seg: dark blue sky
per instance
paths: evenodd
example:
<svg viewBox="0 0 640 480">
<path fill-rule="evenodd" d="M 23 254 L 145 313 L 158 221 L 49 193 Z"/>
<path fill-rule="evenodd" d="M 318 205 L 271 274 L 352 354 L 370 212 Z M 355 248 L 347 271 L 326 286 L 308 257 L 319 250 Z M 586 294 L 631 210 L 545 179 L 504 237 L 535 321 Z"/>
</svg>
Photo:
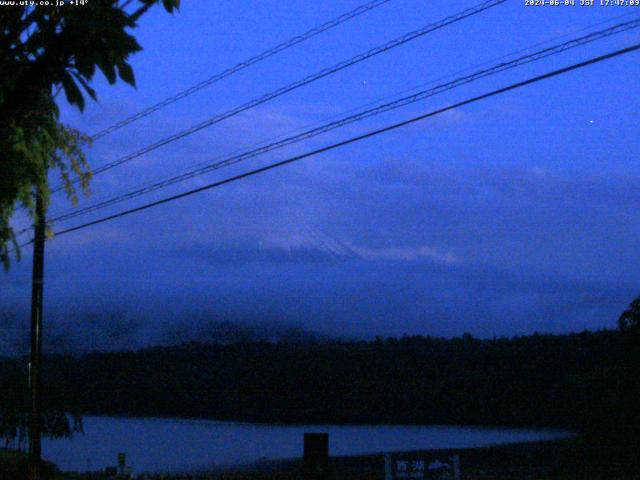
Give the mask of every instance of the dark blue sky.
<svg viewBox="0 0 640 480">
<path fill-rule="evenodd" d="M 640 290 L 638 239 L 640 235 L 638 53 L 632 54 L 442 115 L 299 163 L 157 208 L 55 239 L 47 245 L 45 300 L 49 331 L 88 337 L 99 347 L 135 345 L 157 341 L 166 331 L 197 332 L 212 321 L 284 323 L 323 333 L 360 336 L 416 334 L 459 335 L 466 331 L 479 336 L 524 334 L 539 331 L 562 332 L 613 327 L 619 314 Z M 327 120 L 359 106 L 417 87 L 544 41 L 556 39 L 544 47 L 613 23 L 582 29 L 625 14 L 618 22 L 640 15 L 640 8 L 524 7 L 522 0 L 511 1 L 291 93 L 95 178 L 87 205 L 147 182 L 250 147 L 257 142 Z M 83 115 L 61 103 L 64 120 L 90 134 L 244 59 L 357 6 L 361 1 L 245 1 L 184 1 L 181 12 L 172 18 L 158 9 L 145 18 L 137 34 L 145 50 L 133 58 L 138 89 L 95 80 L 100 102 L 89 103 Z M 479 2 L 392 0 L 388 4 L 229 78 L 95 143 L 88 154 L 94 168 L 239 104 Z M 130 207 L 343 139 L 556 68 L 637 42 L 640 34 L 634 31 L 460 88 L 419 103 L 132 201 Z M 30 294 L 30 251 L 0 278 L 3 307 L 19 315 L 4 328 L 17 336 L 25 332 Z M 50 212 L 66 212 L 70 205 L 56 195 Z M 14 224 L 20 228 L 26 220 L 18 213 Z M 120 210 L 119 206 L 81 220 Z"/>
</svg>

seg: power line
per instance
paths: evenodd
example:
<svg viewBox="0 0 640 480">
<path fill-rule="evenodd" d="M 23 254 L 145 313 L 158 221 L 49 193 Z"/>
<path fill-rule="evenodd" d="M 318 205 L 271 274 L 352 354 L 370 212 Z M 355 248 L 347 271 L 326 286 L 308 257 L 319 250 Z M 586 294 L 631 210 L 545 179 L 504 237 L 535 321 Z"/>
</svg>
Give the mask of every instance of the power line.
<svg viewBox="0 0 640 480">
<path fill-rule="evenodd" d="M 622 15 L 618 15 L 597 23 L 577 29 L 572 32 L 564 33 L 526 47 L 482 62 L 455 72 L 401 91 L 394 94 L 385 96 L 350 109 L 340 114 L 329 116 L 327 120 L 336 118 L 356 112 L 360 109 L 374 105 L 409 92 L 414 92 L 427 85 L 434 85 L 438 82 L 473 69 L 488 65 L 492 62 L 502 60 L 563 38 L 624 18 L 631 16 L 631 12 Z M 158 183 L 177 178 L 173 176 L 150 182 L 146 182 L 134 187 L 133 191 L 78 210 L 73 211 L 54 217 L 51 221 L 71 218 L 70 214 L 75 212 L 82 213 L 89 209 L 113 203 L 121 198 L 145 189 L 154 187 Z M 279 139 L 285 138 L 295 132 L 303 131 L 307 128 L 322 125 L 324 122 L 315 122 L 305 126 L 296 128 L 287 133 L 280 134 L 254 143 L 250 147 L 270 145 Z M 620 31 L 611 32 L 611 34 L 623 32 L 622 27 L 632 22 L 625 22 L 614 26 L 607 30 L 620 29 Z M 201 168 L 211 165 L 210 161 L 196 163 L 195 168 Z M 232 155 L 236 155 L 243 150 L 238 147 Z M 25 228 L 16 235 L 27 232 L 30 228 Z M 585 38 L 606 31 L 601 31 L 585 36 Z M 629 29 L 634 27 L 629 24 Z"/>
<path fill-rule="evenodd" d="M 433 85 L 440 81 L 450 78 L 454 75 L 461 74 L 489 64 L 492 62 L 502 60 L 552 42 L 618 20 L 632 16 L 634 14 L 630 12 L 623 14 L 614 16 L 602 21 L 564 33 L 557 35 L 524 48 L 519 49 L 484 61 L 464 68 L 443 76 L 419 84 L 413 87 L 402 90 L 393 94 L 384 96 L 349 109 L 339 114 L 329 116 L 325 121 L 329 120 L 358 111 L 360 109 L 372 106 L 384 101 L 407 93 L 416 91 L 425 86 L 429 85 Z M 292 133 L 301 131 L 314 126 L 321 125 L 323 121 L 317 121 L 280 134 L 254 142 L 249 146 L 256 147 L 286 137 Z M 155 180 L 151 182 L 146 182 L 136 185 L 135 189 L 141 189 L 154 184 L 161 180 Z M 201 167 L 210 164 L 210 161 L 198 162 L 194 167 Z M 31 230 L 31 227 L 21 229 L 16 235 L 19 236 Z M 236 148 L 233 153 L 241 152 L 243 148 Z"/>
<path fill-rule="evenodd" d="M 356 63 L 377 54 L 405 43 L 417 37 L 438 29 L 467 17 L 497 5 L 506 1 L 504 0 L 495 2 L 491 1 L 487 1 L 481 4 L 463 11 L 458 14 L 446 18 L 439 22 L 427 26 L 420 30 L 416 30 L 396 39 L 386 43 L 383 46 L 377 47 L 365 53 L 343 62 L 323 71 L 319 72 L 315 75 L 310 76 L 293 84 L 289 85 L 289 88 L 296 84 L 300 83 L 301 84 L 287 90 L 289 91 L 302 86 L 301 82 L 309 83 L 315 80 L 310 77 L 317 77 L 316 80 L 321 78 L 331 73 L 324 73 L 329 70 L 333 70 L 337 71 L 352 65 L 355 63 L 349 63 L 357 59 L 358 59 Z M 96 175 L 128 161 L 132 160 L 144 154 L 154 150 L 166 144 L 188 135 L 206 127 L 202 123 L 193 127 L 198 129 L 192 132 L 184 131 L 170 137 L 164 141 L 163 140 L 130 154 L 104 166 L 99 168 L 92 173 Z M 238 111 L 231 110 L 209 120 L 214 122 L 209 124 L 212 125 L 237 114 L 252 107 L 245 104 L 245 105 L 237 108 Z M 261 100 L 269 94 L 267 94 L 254 101 L 259 101 L 259 103 L 254 103 L 253 107 L 288 92 L 283 91 L 271 97 L 272 98 Z M 30 229 L 30 227 L 25 227 L 16 233 L 16 237 L 27 233 Z M 59 185 L 50 191 L 54 194 L 64 189 L 64 186 Z M 367 7 L 376 2 L 370 2 L 370 3 L 360 7 L 344 15 L 345 16 L 357 11 L 358 9 Z M 429 30 L 422 33 L 419 32 L 428 28 Z M 74 180 L 73 183 L 78 183 L 79 180 Z M 176 96 L 180 95 L 184 92 L 180 92 Z M 448 22 L 445 24 L 441 24 L 446 21 Z M 484 4 L 490 4 L 485 7 Z M 319 30 L 322 27 L 318 27 Z M 281 90 L 288 87 L 284 87 Z M 225 118 L 219 118 L 223 116 Z M 50 220 L 55 221 L 56 219 Z M 391 45 L 396 43 L 396 45 Z"/>
<path fill-rule="evenodd" d="M 220 72 L 180 92 L 117 122 L 106 128 L 97 132 L 91 136 L 93 142 L 125 126 L 151 114 L 175 102 L 240 71 L 252 65 L 268 58 L 349 20 L 387 3 L 392 0 L 375 0 L 359 6 L 352 10 L 304 33 L 290 39 L 247 60 Z M 20 229 L 15 235 L 20 236 L 31 230 L 32 226 Z M 53 193 L 62 190 L 62 186 L 53 188 Z"/>
<path fill-rule="evenodd" d="M 408 33 L 363 53 L 313 74 L 248 102 L 240 106 L 222 113 L 182 131 L 165 138 L 134 152 L 102 166 L 93 171 L 94 176 L 116 167 L 173 142 L 248 110 L 301 87 L 364 61 L 372 57 L 402 45 L 430 33 L 499 5 L 508 0 L 487 0 L 482 3 L 419 29 Z M 63 186 L 56 187 L 52 192 L 61 191 Z"/>
<path fill-rule="evenodd" d="M 242 159 L 249 158 L 265 153 L 264 149 L 267 142 L 286 136 L 281 134 L 253 145 L 264 145 L 260 149 L 256 149 L 233 156 L 212 164 L 208 162 L 201 162 L 195 166 L 199 168 L 183 174 L 144 184 L 132 191 L 81 209 L 64 213 L 49 220 L 50 223 L 77 217 L 121 202 L 165 187 L 224 166 L 228 162 L 236 163 Z M 544 50 L 544 52 L 548 52 L 545 57 L 559 52 L 550 51 L 556 49 L 564 50 L 619 33 L 638 27 L 638 19 L 629 21 L 621 23 L 600 31 L 594 32 L 584 36 Z M 501 60 L 551 42 L 557 39 L 569 36 L 571 33 L 565 33 L 522 49 L 476 64 L 475 68 L 490 64 L 493 61 Z M 294 137 L 285 138 L 282 142 L 274 142 L 266 145 L 269 151 L 311 137 L 310 132 L 320 130 L 315 128 Z M 438 80 L 431 80 L 415 87 L 376 100 L 346 111 L 343 115 L 356 111 L 360 108 L 366 107 L 387 99 L 395 97 L 403 93 L 417 90 L 422 86 L 435 84 Z M 541 55 L 542 51 L 510 61 L 456 80 L 444 85 L 450 85 L 470 77 L 478 76 L 484 72 L 488 74 L 490 70 L 509 65 L 517 62 L 519 63 L 526 58 Z M 632 14 L 622 14 L 577 30 L 572 33 L 577 33 L 630 16 Z M 353 118 L 353 122 L 360 119 L 355 116 L 341 118 L 340 122 L 351 123 L 346 120 Z M 317 135 L 326 132 L 329 125 L 335 125 L 337 121 L 330 124 L 322 125 L 323 131 L 318 131 Z M 24 228 L 15 234 L 19 236 L 30 231 L 30 228 Z M 414 97 L 412 96 L 402 98 L 390 103 L 401 102 Z M 455 73 L 462 73 L 470 70 L 475 67 L 467 67 Z M 375 110 L 371 109 L 366 112 L 359 112 L 359 116 Z M 429 92 L 419 92 L 413 95 L 423 95 Z M 306 127 L 294 129 L 293 132 L 302 130 Z M 416 102 L 427 97 L 415 98 Z M 387 104 L 375 109 L 391 106 Z M 534 61 L 543 57 L 539 57 L 529 60 Z M 394 108 L 399 108 L 403 104 L 399 104 Z M 334 115 L 334 119 L 340 115 Z M 315 125 L 321 123 L 316 121 Z M 444 76 L 440 80 L 448 77 Z M 436 89 L 444 86 L 440 85 Z"/>
<path fill-rule="evenodd" d="M 204 166 L 166 179 L 98 203 L 52 218 L 51 222 L 66 220 L 104 208 L 166 187 L 257 156 L 316 136 L 358 121 L 414 103 L 444 92 L 492 75 L 524 65 L 604 38 L 640 27 L 640 17 L 630 21 L 621 23 L 602 30 L 585 35 L 517 58 L 507 62 L 502 62 L 490 67 L 399 99 L 360 112 L 269 144 Z"/>
<path fill-rule="evenodd" d="M 267 59 L 279 53 L 322 33 L 391 1 L 392 0 L 375 0 L 364 4 L 327 22 L 264 51 L 259 54 L 222 71 L 196 84 L 134 114 L 104 129 L 97 132 L 91 136 L 92 140 L 97 140 L 136 121 L 148 116 L 161 109 L 195 93 L 250 66 Z"/>
<path fill-rule="evenodd" d="M 510 85 L 421 115 L 336 143 L 278 162 L 234 176 L 194 189 L 137 207 L 53 233 L 58 236 L 73 232 L 154 207 L 166 203 L 252 176 L 283 166 L 381 134 L 390 131 L 400 128 L 445 112 L 483 100 L 535 83 L 595 64 L 600 62 L 632 52 L 640 49 L 640 42 L 628 47 L 578 63 L 518 82 Z"/>
</svg>

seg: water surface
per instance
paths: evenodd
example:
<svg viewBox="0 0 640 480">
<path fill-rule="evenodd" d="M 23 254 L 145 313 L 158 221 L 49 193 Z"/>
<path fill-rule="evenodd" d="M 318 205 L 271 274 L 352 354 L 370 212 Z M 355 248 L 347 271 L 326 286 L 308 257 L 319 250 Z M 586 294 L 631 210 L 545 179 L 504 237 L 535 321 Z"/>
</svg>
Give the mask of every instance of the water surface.
<svg viewBox="0 0 640 480">
<path fill-rule="evenodd" d="M 567 436 L 565 431 L 437 426 L 355 426 L 323 425 L 287 426 L 199 420 L 84 416 L 84 434 L 67 440 L 44 440 L 43 445 L 44 456 L 66 471 L 102 470 L 105 466 L 117 464 L 117 452 L 125 452 L 134 472 L 173 472 L 204 469 L 251 463 L 263 459 L 284 459 L 302 457 L 304 432 L 329 432 L 330 455 L 347 455 L 427 449 L 472 447 L 506 443 L 542 440 Z"/>
</svg>

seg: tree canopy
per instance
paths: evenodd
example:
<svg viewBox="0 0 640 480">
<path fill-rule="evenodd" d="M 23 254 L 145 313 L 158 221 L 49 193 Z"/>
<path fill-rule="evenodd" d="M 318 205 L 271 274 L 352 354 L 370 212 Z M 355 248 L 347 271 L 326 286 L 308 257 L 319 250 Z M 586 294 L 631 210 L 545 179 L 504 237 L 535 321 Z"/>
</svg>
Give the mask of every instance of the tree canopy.
<svg viewBox="0 0 640 480">
<path fill-rule="evenodd" d="M 0 234 L 0 261 L 8 268 L 11 249 L 19 253 L 18 242 L 9 220 L 17 207 L 24 207 L 34 218 L 33 191 L 40 190 L 47 205 L 49 197 L 47 173 L 50 168 L 57 171 L 70 199 L 77 201 L 76 182 L 86 192 L 91 175 L 83 149 L 89 142 L 89 137 L 61 122 L 55 97 L 62 91 L 71 105 L 83 110 L 86 96 L 95 100 L 97 95 L 90 83 L 98 69 L 112 85 L 119 79 L 133 86 L 136 80 L 128 58 L 142 48 L 131 33 L 142 16 L 156 4 L 161 4 L 170 14 L 178 8 L 180 0 L 92 0 L 84 5 L 40 6 L 13 6 L 0 9 L 0 97 Z"/>
<path fill-rule="evenodd" d="M 618 322 L 620 330 L 627 332 L 633 332 L 637 333 L 640 332 L 640 297 L 638 297 L 630 304 L 628 309 L 623 312 L 619 318 Z"/>
<path fill-rule="evenodd" d="M 562 335 L 534 334 L 526 337 L 481 339 L 467 335 L 450 339 L 416 336 L 361 341 L 351 340 L 305 340 L 290 342 L 245 341 L 227 344 L 194 343 L 129 351 L 93 352 L 78 356 L 48 356 L 43 381 L 50 402 L 64 397 L 85 414 L 197 418 L 274 423 L 454 424 L 463 425 L 559 427 L 584 431 L 621 432 L 634 429 L 640 416 L 637 409 L 638 385 L 629 369 L 639 358 L 627 350 L 624 334 L 615 330 Z M 10 359 L 4 364 L 0 363 L 0 378 L 11 363 Z"/>
</svg>

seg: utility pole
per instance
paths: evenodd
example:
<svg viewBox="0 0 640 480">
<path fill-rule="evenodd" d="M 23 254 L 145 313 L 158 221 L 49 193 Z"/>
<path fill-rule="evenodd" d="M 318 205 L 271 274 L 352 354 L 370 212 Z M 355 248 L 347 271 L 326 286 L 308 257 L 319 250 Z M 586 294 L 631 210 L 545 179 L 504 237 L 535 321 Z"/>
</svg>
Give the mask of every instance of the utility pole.
<svg viewBox="0 0 640 480">
<path fill-rule="evenodd" d="M 29 374 L 29 385 L 31 397 L 31 411 L 29 419 L 29 480 L 41 480 L 41 386 L 42 382 L 41 375 L 42 340 L 43 298 L 45 227 L 46 226 L 44 200 L 41 188 L 37 187 L 35 197 L 36 221 L 34 227 L 32 289 L 31 318 Z"/>
</svg>

